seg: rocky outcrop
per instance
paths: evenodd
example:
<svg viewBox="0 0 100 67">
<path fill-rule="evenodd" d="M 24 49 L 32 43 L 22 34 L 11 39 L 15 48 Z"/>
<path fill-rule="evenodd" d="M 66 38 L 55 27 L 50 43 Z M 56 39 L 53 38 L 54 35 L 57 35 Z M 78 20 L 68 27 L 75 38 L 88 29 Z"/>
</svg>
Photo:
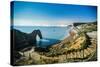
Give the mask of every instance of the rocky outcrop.
<svg viewBox="0 0 100 67">
<path fill-rule="evenodd" d="M 42 39 L 42 35 L 40 30 L 34 30 L 32 33 L 28 34 L 15 29 L 12 29 L 11 32 L 12 42 L 14 43 L 12 43 L 14 50 L 20 50 L 26 47 L 31 46 L 36 46 L 36 41 L 37 43 L 36 39 L 36 35 L 37 36 L 41 37 L 39 38 Z"/>
</svg>

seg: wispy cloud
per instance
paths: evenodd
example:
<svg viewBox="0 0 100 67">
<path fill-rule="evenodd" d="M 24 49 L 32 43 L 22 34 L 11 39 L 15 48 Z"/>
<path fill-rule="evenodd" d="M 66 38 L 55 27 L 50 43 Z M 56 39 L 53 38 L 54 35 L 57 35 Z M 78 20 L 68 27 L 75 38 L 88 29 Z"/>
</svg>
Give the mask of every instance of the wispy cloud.
<svg viewBox="0 0 100 67">
<path fill-rule="evenodd" d="M 69 21 L 66 19 L 53 20 L 49 19 L 51 20 L 37 20 L 23 19 L 14 19 L 14 26 L 65 26 L 69 25 L 73 23 L 72 21 Z"/>
</svg>

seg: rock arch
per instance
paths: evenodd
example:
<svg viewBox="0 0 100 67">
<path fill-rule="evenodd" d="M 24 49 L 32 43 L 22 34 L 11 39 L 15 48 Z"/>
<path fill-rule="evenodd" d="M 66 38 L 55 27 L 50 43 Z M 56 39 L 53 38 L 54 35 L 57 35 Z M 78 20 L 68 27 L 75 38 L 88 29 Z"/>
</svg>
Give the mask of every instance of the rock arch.
<svg viewBox="0 0 100 67">
<path fill-rule="evenodd" d="M 34 30 L 32 33 L 28 34 L 15 29 L 12 29 L 11 31 L 12 43 L 11 41 L 12 45 L 12 48 L 16 50 L 21 50 L 27 47 L 32 46 L 36 46 L 36 36 L 39 36 L 40 39 L 44 38 L 42 36 L 41 30 L 40 32 L 39 28 L 38 30 Z"/>
</svg>

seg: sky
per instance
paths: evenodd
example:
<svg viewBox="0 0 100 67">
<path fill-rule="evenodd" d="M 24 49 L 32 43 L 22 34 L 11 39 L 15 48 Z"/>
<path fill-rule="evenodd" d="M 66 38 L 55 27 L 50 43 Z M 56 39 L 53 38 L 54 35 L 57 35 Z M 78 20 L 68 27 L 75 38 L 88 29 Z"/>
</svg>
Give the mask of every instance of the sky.
<svg viewBox="0 0 100 67">
<path fill-rule="evenodd" d="M 25 26 L 50 26 L 48 25 L 53 26 L 59 26 L 59 25 L 61 26 L 70 24 L 76 22 L 93 22 L 97 20 L 97 7 L 95 6 L 89 6 L 79 5 L 63 4 L 56 4 L 46 3 L 30 2 L 17 1 L 13 1 L 12 3 L 11 1 L 11 10 L 12 8 L 11 13 L 12 11 L 11 19 L 12 19 L 15 26 L 20 26 L 18 25 Z"/>
</svg>

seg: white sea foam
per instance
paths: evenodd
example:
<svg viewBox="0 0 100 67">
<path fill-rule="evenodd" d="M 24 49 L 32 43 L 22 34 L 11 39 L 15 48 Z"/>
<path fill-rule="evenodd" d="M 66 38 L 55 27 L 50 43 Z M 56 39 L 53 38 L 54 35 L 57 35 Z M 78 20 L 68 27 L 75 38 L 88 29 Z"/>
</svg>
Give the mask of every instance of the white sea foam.
<svg viewBox="0 0 100 67">
<path fill-rule="evenodd" d="M 45 42 L 49 42 L 49 40 L 45 39 L 41 39 L 41 41 Z"/>
</svg>

